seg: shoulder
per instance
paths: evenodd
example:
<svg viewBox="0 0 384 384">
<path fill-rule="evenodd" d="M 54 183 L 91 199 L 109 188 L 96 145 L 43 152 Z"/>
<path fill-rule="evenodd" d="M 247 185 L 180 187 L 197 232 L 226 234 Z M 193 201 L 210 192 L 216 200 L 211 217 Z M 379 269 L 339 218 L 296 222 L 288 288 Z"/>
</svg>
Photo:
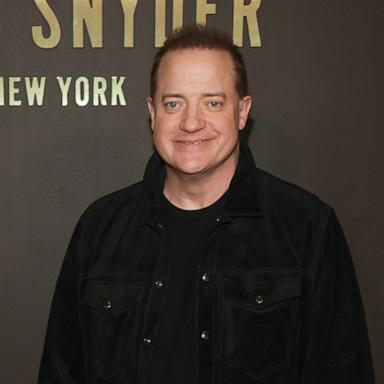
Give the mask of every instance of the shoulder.
<svg viewBox="0 0 384 384">
<path fill-rule="evenodd" d="M 108 194 L 97 199 L 89 205 L 81 216 L 80 221 L 85 228 L 103 223 L 119 220 L 127 221 L 131 218 L 135 211 L 141 196 L 142 196 L 143 184 L 141 181 L 121 189 Z"/>
<path fill-rule="evenodd" d="M 306 265 L 315 264 L 322 246 L 333 243 L 330 239 L 341 238 L 342 231 L 333 208 L 313 193 L 310 192 L 296 185 L 283 180 L 264 171 L 258 170 L 259 178 L 264 194 L 264 207 L 267 220 L 271 228 L 278 229 L 284 236 L 288 240 L 291 247 L 302 260 L 306 260 Z"/>
<path fill-rule="evenodd" d="M 299 186 L 292 183 L 288 182 L 265 171 L 258 168 L 256 170 L 263 192 L 264 205 L 266 210 L 272 213 L 275 213 L 285 220 L 296 223 L 310 221 L 317 224 L 327 222 L 329 215 L 333 213 L 333 208 L 316 195 Z"/>
</svg>

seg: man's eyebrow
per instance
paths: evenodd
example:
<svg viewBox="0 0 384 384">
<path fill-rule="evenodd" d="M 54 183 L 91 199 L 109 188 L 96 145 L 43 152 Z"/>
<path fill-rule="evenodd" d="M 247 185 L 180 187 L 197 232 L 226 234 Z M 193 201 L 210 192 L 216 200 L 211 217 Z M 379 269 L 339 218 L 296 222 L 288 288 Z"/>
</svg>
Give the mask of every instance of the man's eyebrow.
<svg viewBox="0 0 384 384">
<path fill-rule="evenodd" d="M 206 97 L 220 97 L 226 100 L 227 99 L 227 95 L 223 92 L 210 92 L 208 93 L 204 93 L 203 96 Z"/>
<path fill-rule="evenodd" d="M 224 99 L 225 100 L 227 100 L 228 97 L 227 96 L 224 92 L 208 92 L 201 95 L 204 97 L 220 97 Z M 161 98 L 161 101 L 163 101 L 168 98 L 184 98 L 186 97 L 182 94 L 178 93 L 165 93 L 167 94 L 163 94 Z"/>
<path fill-rule="evenodd" d="M 181 94 L 177 93 L 169 93 L 162 95 L 161 100 L 162 101 L 163 101 L 168 98 L 183 98 L 185 97 Z"/>
</svg>

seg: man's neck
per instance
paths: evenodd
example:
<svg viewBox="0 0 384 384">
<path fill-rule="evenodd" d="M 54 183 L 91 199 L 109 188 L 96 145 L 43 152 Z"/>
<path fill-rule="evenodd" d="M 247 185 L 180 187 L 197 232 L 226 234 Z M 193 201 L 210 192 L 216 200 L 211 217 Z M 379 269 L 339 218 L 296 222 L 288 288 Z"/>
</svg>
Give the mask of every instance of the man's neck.
<svg viewBox="0 0 384 384">
<path fill-rule="evenodd" d="M 227 164 L 222 164 L 215 169 L 208 172 L 194 175 L 183 174 L 174 170 L 166 165 L 166 178 L 163 192 L 166 198 L 174 205 L 179 208 L 187 210 L 194 210 L 204 208 L 209 206 L 218 200 L 228 189 L 233 176 L 235 172 L 238 160 L 238 156 L 230 158 Z"/>
</svg>

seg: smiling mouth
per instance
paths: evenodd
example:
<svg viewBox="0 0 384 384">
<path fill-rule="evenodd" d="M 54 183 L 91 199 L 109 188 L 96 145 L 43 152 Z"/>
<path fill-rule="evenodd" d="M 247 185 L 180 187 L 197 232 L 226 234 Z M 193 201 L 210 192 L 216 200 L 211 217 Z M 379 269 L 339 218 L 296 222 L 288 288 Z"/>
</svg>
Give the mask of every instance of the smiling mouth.
<svg viewBox="0 0 384 384">
<path fill-rule="evenodd" d="M 186 145 L 197 145 L 213 140 L 211 139 L 203 139 L 199 140 L 176 140 L 176 143 L 178 143 Z"/>
</svg>

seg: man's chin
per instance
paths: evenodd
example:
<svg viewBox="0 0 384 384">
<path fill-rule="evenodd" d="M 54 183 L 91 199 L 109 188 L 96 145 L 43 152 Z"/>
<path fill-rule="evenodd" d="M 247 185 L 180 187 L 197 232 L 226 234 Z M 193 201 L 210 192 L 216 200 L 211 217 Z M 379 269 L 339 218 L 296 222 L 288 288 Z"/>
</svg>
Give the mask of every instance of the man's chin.
<svg viewBox="0 0 384 384">
<path fill-rule="evenodd" d="M 188 176 L 192 177 L 201 175 L 206 173 L 208 168 L 202 165 L 192 164 L 190 165 L 168 165 L 169 170 L 173 173 L 182 177 L 188 177 Z"/>
</svg>

